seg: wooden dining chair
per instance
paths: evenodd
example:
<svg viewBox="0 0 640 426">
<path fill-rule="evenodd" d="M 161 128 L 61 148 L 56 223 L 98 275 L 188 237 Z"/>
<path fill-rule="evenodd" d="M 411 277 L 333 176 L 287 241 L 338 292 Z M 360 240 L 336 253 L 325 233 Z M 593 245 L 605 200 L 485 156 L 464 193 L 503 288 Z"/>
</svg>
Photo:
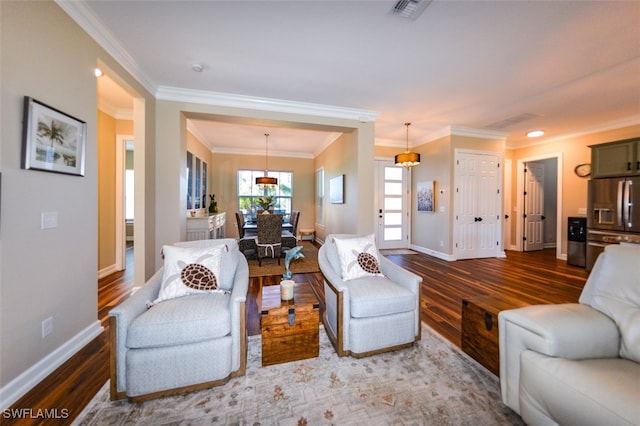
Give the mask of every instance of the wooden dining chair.
<svg viewBox="0 0 640 426">
<path fill-rule="evenodd" d="M 259 214 L 257 217 L 257 233 L 256 242 L 259 264 L 261 266 L 262 259 L 266 257 L 277 258 L 280 266 L 280 261 L 282 245 L 282 222 L 283 216 L 275 214 Z"/>
</svg>

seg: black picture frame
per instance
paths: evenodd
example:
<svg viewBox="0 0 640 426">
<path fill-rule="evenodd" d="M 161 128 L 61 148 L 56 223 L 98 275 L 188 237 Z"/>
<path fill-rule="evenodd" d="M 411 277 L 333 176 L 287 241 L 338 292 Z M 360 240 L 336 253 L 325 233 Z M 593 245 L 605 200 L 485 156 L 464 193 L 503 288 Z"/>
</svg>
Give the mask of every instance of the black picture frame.
<svg viewBox="0 0 640 426">
<path fill-rule="evenodd" d="M 22 168 L 81 176 L 85 175 L 86 124 L 85 122 L 41 102 L 29 96 L 24 96 L 22 155 Z"/>
</svg>

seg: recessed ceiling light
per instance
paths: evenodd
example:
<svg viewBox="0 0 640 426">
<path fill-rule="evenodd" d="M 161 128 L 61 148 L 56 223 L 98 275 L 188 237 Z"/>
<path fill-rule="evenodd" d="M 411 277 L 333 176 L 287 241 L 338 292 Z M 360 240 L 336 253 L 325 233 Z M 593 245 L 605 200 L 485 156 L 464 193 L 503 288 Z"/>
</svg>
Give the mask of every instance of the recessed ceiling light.
<svg viewBox="0 0 640 426">
<path fill-rule="evenodd" d="M 192 64 L 192 70 L 195 72 L 202 72 L 203 70 L 204 69 L 202 65 L 198 64 Z"/>
<path fill-rule="evenodd" d="M 531 131 L 527 133 L 527 136 L 531 138 L 539 137 L 545 134 L 543 130 L 534 130 L 536 131 Z"/>
<path fill-rule="evenodd" d="M 94 74 L 97 78 L 102 76 L 103 74 L 102 70 L 98 68 L 95 68 L 94 70 Z"/>
</svg>

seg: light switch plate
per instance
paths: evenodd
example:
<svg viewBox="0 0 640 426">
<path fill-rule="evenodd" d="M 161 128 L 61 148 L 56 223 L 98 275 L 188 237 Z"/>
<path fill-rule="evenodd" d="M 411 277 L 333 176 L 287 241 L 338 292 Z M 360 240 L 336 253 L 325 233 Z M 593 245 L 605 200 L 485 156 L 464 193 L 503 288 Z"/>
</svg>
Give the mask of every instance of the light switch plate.
<svg viewBox="0 0 640 426">
<path fill-rule="evenodd" d="M 41 215 L 41 229 L 50 229 L 57 228 L 58 224 L 58 213 L 56 212 L 42 212 Z"/>
</svg>

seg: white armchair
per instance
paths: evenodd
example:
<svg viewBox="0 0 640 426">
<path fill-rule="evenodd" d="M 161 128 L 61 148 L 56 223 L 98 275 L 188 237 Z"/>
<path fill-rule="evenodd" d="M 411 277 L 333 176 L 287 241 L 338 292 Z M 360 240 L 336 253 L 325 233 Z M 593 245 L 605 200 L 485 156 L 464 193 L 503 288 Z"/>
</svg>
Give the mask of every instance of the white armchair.
<svg viewBox="0 0 640 426">
<path fill-rule="evenodd" d="M 185 253 L 182 249 L 198 254 L 210 248 L 226 246 L 224 250 L 216 251 L 219 268 L 217 279 L 218 288 L 225 291 L 205 291 L 164 300 L 149 308 L 149 303 L 157 300 L 162 286 L 163 270 L 168 267 L 166 257 L 164 266 L 130 297 L 110 311 L 111 361 L 111 400 L 128 397 L 133 400 L 142 400 L 205 388 L 224 383 L 232 377 L 246 374 L 246 330 L 245 305 L 248 288 L 248 266 L 234 239 L 219 239 L 177 243 L 170 247 L 172 252 Z"/>
<path fill-rule="evenodd" d="M 328 335 L 339 356 L 351 355 L 357 358 L 408 347 L 421 338 L 420 307 L 421 277 L 406 270 L 379 255 L 372 236 L 343 235 L 333 234 L 327 236 L 324 245 L 319 249 L 318 258 L 319 266 L 324 277 L 324 286 L 326 306 L 323 322 Z M 337 242 L 346 243 L 349 251 L 361 258 L 371 259 L 369 255 L 376 257 L 380 274 L 372 273 L 365 273 L 359 278 L 345 279 L 343 260 L 348 268 L 358 268 L 359 260 L 348 261 L 341 257 Z M 359 244 L 361 249 L 351 250 Z"/>
<path fill-rule="evenodd" d="M 500 377 L 503 402 L 519 414 L 528 425 L 572 424 L 593 425 L 640 425 L 640 246 L 610 245 L 598 258 L 577 304 L 537 305 L 499 312 Z"/>
</svg>

